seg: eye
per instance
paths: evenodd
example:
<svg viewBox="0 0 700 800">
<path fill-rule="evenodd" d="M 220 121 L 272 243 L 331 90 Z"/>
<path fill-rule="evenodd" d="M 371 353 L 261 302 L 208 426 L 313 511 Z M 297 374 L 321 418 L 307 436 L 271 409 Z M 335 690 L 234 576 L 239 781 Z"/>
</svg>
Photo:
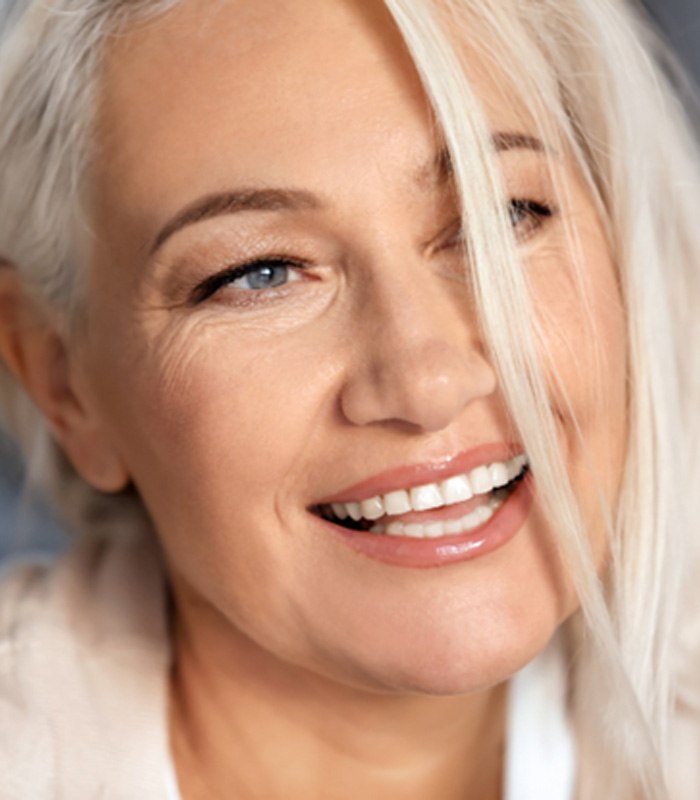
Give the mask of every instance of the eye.
<svg viewBox="0 0 700 800">
<path fill-rule="evenodd" d="M 263 258 L 242 265 L 231 267 L 208 278 L 196 287 L 190 301 L 194 304 L 201 303 L 223 288 L 229 288 L 244 292 L 258 292 L 278 288 L 299 278 L 294 271 L 304 268 L 302 264 L 287 258 Z"/>
<path fill-rule="evenodd" d="M 530 237 L 550 219 L 555 215 L 555 210 L 547 204 L 529 199 L 514 198 L 509 201 L 508 208 L 509 218 L 517 239 L 523 241 Z M 464 248 L 465 243 L 463 231 L 458 222 L 452 232 L 442 245 L 442 248 Z"/>
<path fill-rule="evenodd" d="M 248 268 L 240 277 L 230 280 L 228 285 L 242 289 L 255 290 L 259 290 L 276 287 L 282 285 L 288 281 L 289 277 L 289 266 L 284 263 L 278 263 L 271 262 L 267 263 L 259 263 Z"/>
<path fill-rule="evenodd" d="M 528 199 L 515 198 L 510 200 L 508 210 L 511 223 L 518 239 L 523 240 L 527 238 L 540 228 L 546 220 L 554 216 L 554 210 L 549 206 L 543 203 Z"/>
</svg>

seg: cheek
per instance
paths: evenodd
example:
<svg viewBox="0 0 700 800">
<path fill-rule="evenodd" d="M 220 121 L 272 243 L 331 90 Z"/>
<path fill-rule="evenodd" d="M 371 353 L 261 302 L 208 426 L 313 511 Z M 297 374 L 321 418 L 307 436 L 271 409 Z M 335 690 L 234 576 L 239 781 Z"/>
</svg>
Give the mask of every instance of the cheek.
<svg viewBox="0 0 700 800">
<path fill-rule="evenodd" d="M 233 327 L 221 322 L 185 323 L 156 338 L 144 358 L 135 360 L 139 366 L 133 381 L 134 391 L 130 407 L 115 415 L 132 450 L 128 457 L 139 479 L 148 484 L 150 474 L 169 474 L 171 480 L 193 487 L 195 493 L 225 482 L 230 494 L 243 495 L 252 488 L 267 489 L 304 457 L 326 392 L 327 377 L 323 370 L 323 354 L 318 347 L 297 338 L 293 343 L 272 339 L 237 336 Z"/>
<path fill-rule="evenodd" d="M 586 250 L 584 261 L 586 271 L 579 276 L 553 253 L 540 263 L 534 273 L 532 289 L 536 301 L 539 348 L 557 410 L 569 417 L 567 407 L 576 414 L 579 424 L 586 425 L 599 419 L 620 404 L 626 390 L 626 333 L 624 312 L 612 264 L 606 251 L 591 247 Z"/>
<path fill-rule="evenodd" d="M 174 325 L 158 335 L 145 335 L 121 350 L 116 368 L 100 374 L 101 395 L 135 483 L 155 523 L 174 572 L 184 574 L 186 582 L 244 629 L 246 620 L 275 619 L 296 590 L 293 569 L 294 538 L 286 534 L 306 511 L 299 497 L 309 495 L 304 483 L 319 449 L 319 431 L 330 411 L 326 400 L 336 376 L 333 338 L 311 336 L 311 332 L 285 340 L 236 333 L 231 324 L 218 320 Z M 260 587 L 276 586 L 275 599 L 265 596 L 263 616 L 253 608 L 260 600 Z M 129 374 L 130 393 L 117 392 L 118 374 Z M 117 395 L 126 399 L 118 406 L 114 405 Z"/>
<path fill-rule="evenodd" d="M 614 263 L 600 223 L 590 204 L 579 201 L 570 214 L 580 246 L 579 261 L 573 261 L 564 226 L 560 226 L 553 239 L 540 250 L 533 253 L 527 264 L 529 281 L 535 310 L 539 348 L 556 412 L 588 432 L 600 425 L 615 424 L 624 411 L 626 394 L 627 356 L 626 320 Z"/>
<path fill-rule="evenodd" d="M 553 253 L 540 262 L 532 272 L 534 296 L 539 298 L 538 308 L 539 341 L 555 415 L 574 491 L 580 503 L 597 563 L 602 567 L 607 549 L 604 517 L 601 512 L 601 497 L 613 514 L 616 506 L 627 445 L 627 337 L 625 313 L 613 263 L 599 227 L 582 230 L 583 256 L 580 275 L 560 254 Z"/>
</svg>

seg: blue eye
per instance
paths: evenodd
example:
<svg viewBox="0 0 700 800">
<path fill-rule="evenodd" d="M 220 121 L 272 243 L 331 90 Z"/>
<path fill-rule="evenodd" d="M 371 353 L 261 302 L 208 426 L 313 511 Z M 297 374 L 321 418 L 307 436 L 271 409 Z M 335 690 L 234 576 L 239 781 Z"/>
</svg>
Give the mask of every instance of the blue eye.
<svg viewBox="0 0 700 800">
<path fill-rule="evenodd" d="M 292 280 L 292 270 L 303 268 L 303 265 L 289 259 L 279 258 L 265 258 L 242 265 L 229 268 L 208 278 L 195 289 L 191 298 L 191 304 L 201 303 L 221 289 L 230 288 L 245 292 L 258 292 L 283 286 Z"/>
<path fill-rule="evenodd" d="M 260 290 L 268 288 L 273 288 L 282 285 L 287 282 L 289 275 L 289 266 L 285 264 L 263 262 L 256 265 L 250 265 L 250 269 L 240 276 L 230 281 L 228 285 L 250 290 Z"/>
</svg>

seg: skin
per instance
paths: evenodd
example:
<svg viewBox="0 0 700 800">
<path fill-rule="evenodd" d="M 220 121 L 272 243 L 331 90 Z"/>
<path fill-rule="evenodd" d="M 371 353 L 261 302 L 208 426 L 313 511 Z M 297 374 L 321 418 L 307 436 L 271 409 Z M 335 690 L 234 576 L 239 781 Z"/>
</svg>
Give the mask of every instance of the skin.
<svg viewBox="0 0 700 800">
<path fill-rule="evenodd" d="M 154 521 L 168 564 L 175 607 L 170 732 L 183 797 L 451 798 L 500 796 L 506 680 L 536 655 L 578 604 L 571 583 L 556 553 L 554 532 L 536 503 L 525 525 L 508 545 L 483 558 L 438 569 L 403 569 L 370 561 L 321 531 L 307 510 L 314 502 L 388 468 L 437 460 L 483 443 L 509 440 L 512 429 L 478 326 L 455 235 L 459 216 L 450 187 L 426 171 L 440 146 L 424 93 L 396 33 L 378 3 L 320 0 L 209 3 L 193 0 L 110 43 L 103 82 L 97 158 L 91 175 L 93 223 L 87 303 L 77 338 L 60 346 L 46 328 L 3 334 L 3 352 L 46 413 L 75 466 L 89 482 L 108 492 L 134 481 Z M 569 184 L 571 203 L 549 219 L 523 222 L 520 249 L 537 304 L 546 364 L 555 366 L 562 382 L 550 392 L 573 485 L 589 526 L 593 556 L 602 565 L 605 549 L 591 465 L 606 498 L 614 504 L 625 445 L 625 333 L 613 260 L 591 199 L 568 159 L 520 149 L 499 155 L 509 196 L 554 202 L 546 162 Z M 187 225 L 151 251 L 157 233 L 183 208 L 204 195 L 243 187 L 291 187 L 315 194 L 319 207 L 229 214 Z M 230 285 L 197 305 L 190 300 L 201 281 L 230 265 L 273 253 L 308 263 L 280 290 L 260 294 Z M 494 131 L 533 132 L 514 95 L 472 56 L 471 77 Z M 566 218 L 582 237 L 589 317 L 577 293 L 563 229 Z M 573 411 L 585 437 L 590 461 L 586 462 L 574 433 Z M 1 297 L 17 299 L 19 290 L 5 274 Z"/>
</svg>

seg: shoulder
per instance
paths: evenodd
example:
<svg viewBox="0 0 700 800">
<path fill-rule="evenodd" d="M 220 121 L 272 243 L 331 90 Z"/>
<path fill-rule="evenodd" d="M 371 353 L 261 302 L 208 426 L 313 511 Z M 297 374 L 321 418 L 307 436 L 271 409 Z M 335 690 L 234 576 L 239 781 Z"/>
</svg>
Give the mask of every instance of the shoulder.
<svg viewBox="0 0 700 800">
<path fill-rule="evenodd" d="M 164 714 L 169 653 L 165 629 L 164 588 L 158 552 L 152 542 L 127 536 L 122 539 L 86 538 L 53 564 L 29 563 L 5 567 L 0 573 L 0 767 L 4 788 L 13 787 L 10 797 L 53 797 L 60 786 L 66 796 L 98 796 L 109 780 L 110 796 L 127 797 L 134 787 L 119 794 L 118 764 L 144 764 L 141 776 L 148 784 L 146 764 L 159 765 L 165 754 Z"/>
<path fill-rule="evenodd" d="M 35 560 L 6 565 L 0 571 L 0 660 L 37 648 L 56 647 L 61 649 L 84 648 L 93 649 L 108 644 L 114 648 L 125 642 L 131 648 L 137 645 L 146 649 L 162 645 L 163 629 L 163 582 L 159 554 L 153 542 L 143 537 L 85 537 L 62 557 L 52 562 Z"/>
<path fill-rule="evenodd" d="M 24 669 L 24 664 L 32 650 L 38 650 L 35 635 L 38 629 L 31 623 L 42 615 L 36 611 L 41 607 L 48 569 L 47 565 L 26 563 L 5 566 L 0 573 L 0 768 L 9 775 L 9 786 L 15 796 L 27 796 L 30 789 L 41 794 L 48 793 L 51 776 L 49 771 L 31 786 L 26 785 L 21 775 L 12 773 L 10 762 L 30 764 L 37 755 L 42 761 L 47 757 L 49 732 L 46 717 L 42 714 L 35 714 L 30 710 L 33 694 L 28 683 L 31 671 Z M 27 724 L 31 715 L 32 723 Z"/>
<path fill-rule="evenodd" d="M 38 560 L 19 560 L 6 563 L 0 567 L 0 659 L 13 646 L 18 637 L 22 636 L 25 628 L 24 621 L 35 616 L 32 609 L 41 605 L 47 574 L 52 567 L 48 561 Z"/>
</svg>

